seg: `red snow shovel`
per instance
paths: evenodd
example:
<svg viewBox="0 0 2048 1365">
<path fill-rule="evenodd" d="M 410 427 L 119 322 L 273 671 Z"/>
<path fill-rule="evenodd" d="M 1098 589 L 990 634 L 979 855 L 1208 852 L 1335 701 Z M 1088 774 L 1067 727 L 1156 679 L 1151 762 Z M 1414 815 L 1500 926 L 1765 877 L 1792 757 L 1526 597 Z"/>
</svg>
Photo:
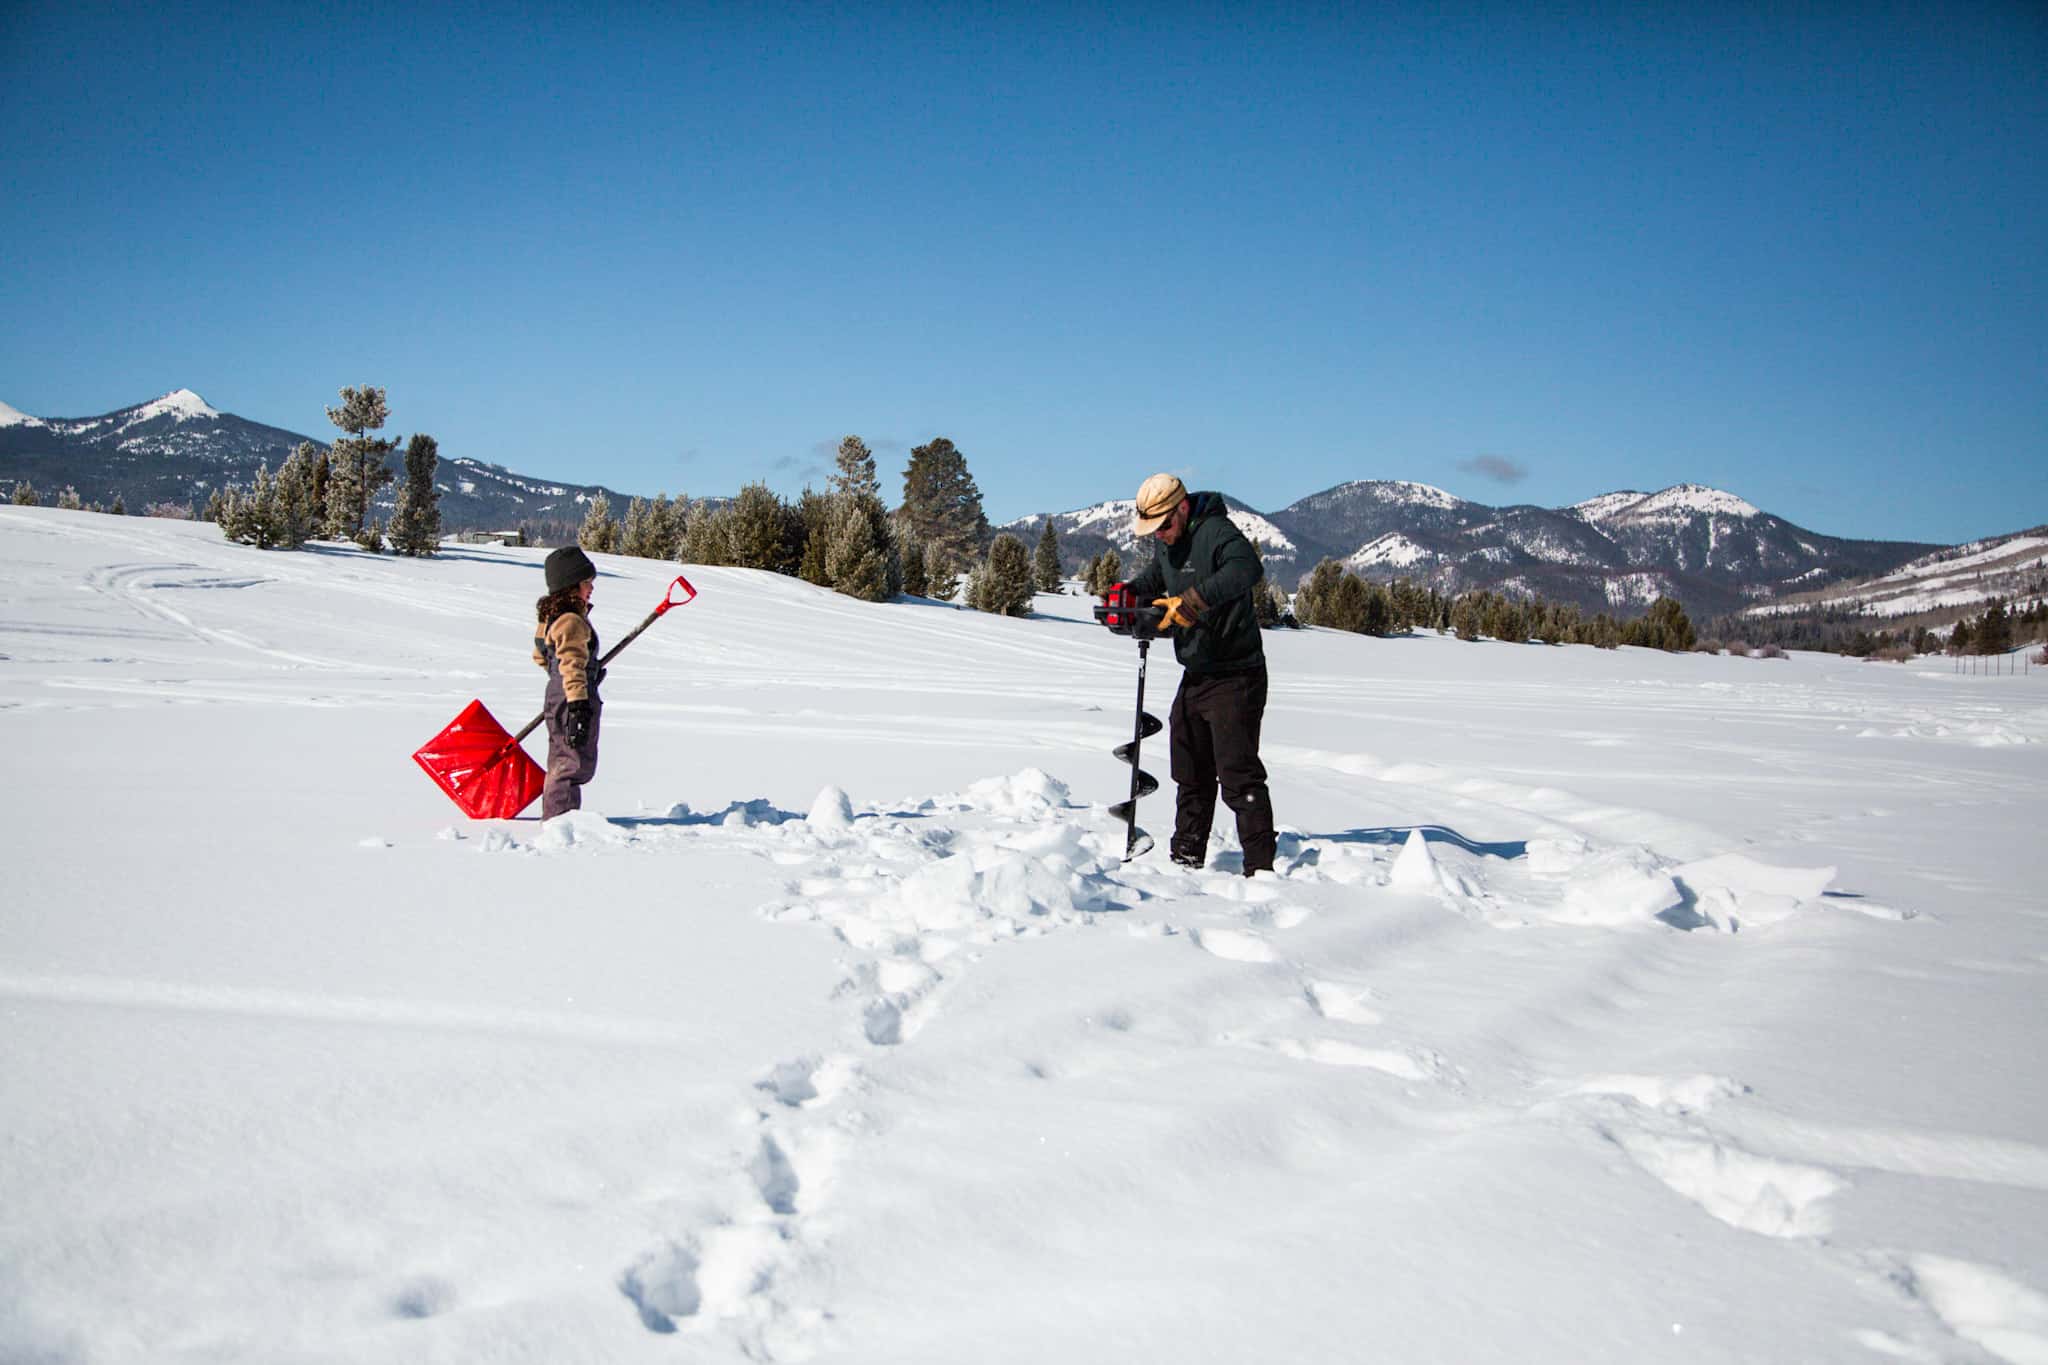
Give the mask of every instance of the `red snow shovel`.
<svg viewBox="0 0 2048 1365">
<path fill-rule="evenodd" d="M 514 818 L 539 796 L 546 780 L 544 770 L 521 748 L 521 741 L 545 721 L 545 711 L 516 734 L 510 736 L 479 700 L 473 700 L 450 724 L 413 754 L 415 761 L 472 820 Z M 698 595 L 687 579 L 678 575 L 661 603 L 634 629 L 601 657 L 598 668 L 606 665 L 671 608 L 687 604 Z"/>
</svg>

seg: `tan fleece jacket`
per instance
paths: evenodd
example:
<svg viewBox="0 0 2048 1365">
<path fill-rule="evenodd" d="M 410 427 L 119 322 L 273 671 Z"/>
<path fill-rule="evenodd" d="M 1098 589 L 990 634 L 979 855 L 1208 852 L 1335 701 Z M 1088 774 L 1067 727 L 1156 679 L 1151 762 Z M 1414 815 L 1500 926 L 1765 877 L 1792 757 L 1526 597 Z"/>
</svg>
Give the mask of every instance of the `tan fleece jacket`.
<svg viewBox="0 0 2048 1365">
<path fill-rule="evenodd" d="M 545 630 L 545 642 L 552 647 L 560 671 L 565 699 L 571 701 L 586 700 L 590 697 L 589 676 L 591 664 L 591 646 L 596 634 L 582 614 L 567 612 L 555 618 Z M 544 669 L 548 660 L 542 648 L 542 637 L 536 636 L 533 660 Z"/>
</svg>

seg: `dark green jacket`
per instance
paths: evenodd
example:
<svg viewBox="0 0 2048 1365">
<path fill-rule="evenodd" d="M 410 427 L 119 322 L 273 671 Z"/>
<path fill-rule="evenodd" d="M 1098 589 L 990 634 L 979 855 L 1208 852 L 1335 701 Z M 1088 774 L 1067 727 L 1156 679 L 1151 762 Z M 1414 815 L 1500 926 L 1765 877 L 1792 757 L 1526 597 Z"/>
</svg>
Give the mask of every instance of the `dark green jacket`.
<svg viewBox="0 0 2048 1365">
<path fill-rule="evenodd" d="M 1154 598 L 1177 595 L 1186 598 L 1198 613 L 1195 627 L 1172 632 L 1177 659 L 1188 672 L 1210 676 L 1242 674 L 1264 666 L 1263 647 L 1252 596 L 1263 579 L 1263 566 L 1257 550 L 1230 520 L 1221 494 L 1202 491 L 1191 496 L 1191 516 L 1187 530 L 1173 547 L 1154 540 L 1154 559 L 1131 582 L 1140 601 L 1149 604 Z"/>
</svg>

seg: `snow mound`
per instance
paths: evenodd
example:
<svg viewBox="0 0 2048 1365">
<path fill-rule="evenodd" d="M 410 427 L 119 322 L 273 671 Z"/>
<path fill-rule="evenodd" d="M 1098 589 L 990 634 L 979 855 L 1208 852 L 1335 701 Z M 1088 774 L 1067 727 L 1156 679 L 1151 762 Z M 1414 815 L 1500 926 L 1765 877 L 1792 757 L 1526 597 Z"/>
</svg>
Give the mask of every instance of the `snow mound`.
<svg viewBox="0 0 2048 1365">
<path fill-rule="evenodd" d="M 1441 885 L 1441 876 L 1421 829 L 1413 829 L 1409 833 L 1401 852 L 1395 861 L 1390 876 L 1392 886 L 1410 890 L 1435 890 Z"/>
<path fill-rule="evenodd" d="M 964 791 L 948 798 L 940 798 L 938 804 L 956 809 L 978 810 L 987 814 L 1016 819 L 1041 818 L 1070 804 L 1070 790 L 1065 784 L 1034 766 L 1006 777 L 984 779 L 971 785 Z"/>
<path fill-rule="evenodd" d="M 1613 848 L 1585 859 L 1566 878 L 1562 901 L 1555 914 L 1563 922 L 1595 926 L 1635 926 L 1684 905 L 1684 896 L 1655 855 L 1638 847 Z"/>
<path fill-rule="evenodd" d="M 1819 899 L 1836 875 L 1835 867 L 1809 869 L 1785 868 L 1764 864 L 1739 854 L 1727 854 L 1687 863 L 1673 870 L 1671 875 L 1694 899 L 1693 911 L 1721 929 L 1732 931 L 1747 925 L 1769 925 L 1786 919 L 1806 905 Z"/>
<path fill-rule="evenodd" d="M 805 821 L 812 830 L 822 832 L 837 832 L 849 829 L 853 823 L 853 812 L 850 799 L 845 791 L 836 785 L 829 785 L 820 790 Z"/>
</svg>

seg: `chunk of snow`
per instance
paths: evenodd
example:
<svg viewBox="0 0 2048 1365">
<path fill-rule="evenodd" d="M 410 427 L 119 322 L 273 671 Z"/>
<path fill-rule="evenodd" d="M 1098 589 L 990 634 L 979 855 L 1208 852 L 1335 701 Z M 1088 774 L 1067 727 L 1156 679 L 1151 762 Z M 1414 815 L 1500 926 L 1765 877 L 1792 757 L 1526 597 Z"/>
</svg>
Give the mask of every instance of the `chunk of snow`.
<svg viewBox="0 0 2048 1365">
<path fill-rule="evenodd" d="M 844 790 L 834 785 L 827 785 L 817 794 L 806 819 L 811 829 L 827 832 L 839 832 L 850 828 L 853 823 L 853 812 L 850 799 Z"/>
<path fill-rule="evenodd" d="M 1412 829 L 1390 873 L 1391 885 L 1411 890 L 1431 890 L 1441 886 L 1441 877 L 1422 830 Z"/>
</svg>

